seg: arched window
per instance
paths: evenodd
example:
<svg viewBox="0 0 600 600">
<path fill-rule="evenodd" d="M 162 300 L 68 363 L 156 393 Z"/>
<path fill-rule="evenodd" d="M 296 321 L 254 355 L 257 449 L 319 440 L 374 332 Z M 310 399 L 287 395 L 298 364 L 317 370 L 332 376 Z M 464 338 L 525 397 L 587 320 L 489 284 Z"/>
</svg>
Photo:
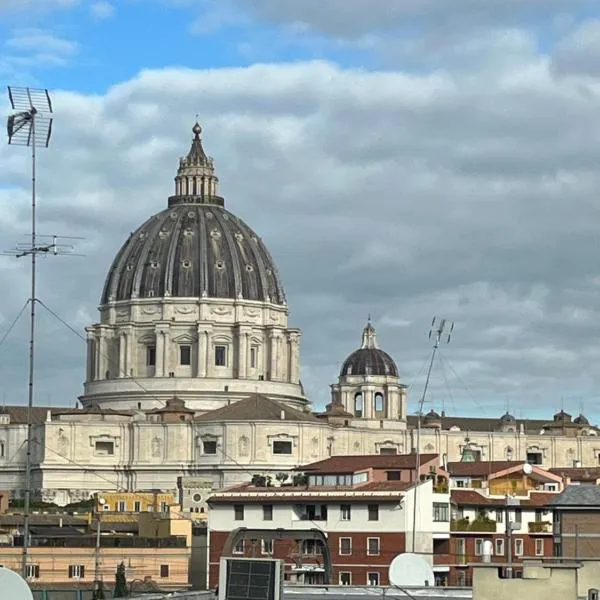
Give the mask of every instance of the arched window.
<svg viewBox="0 0 600 600">
<path fill-rule="evenodd" d="M 362 417 L 363 415 L 363 393 L 359 392 L 355 394 L 354 399 L 354 412 L 356 417 Z"/>
<path fill-rule="evenodd" d="M 374 409 L 376 414 L 380 415 L 384 413 L 385 411 L 385 402 L 383 394 L 379 392 L 377 392 L 374 397 L 374 405 L 375 403 Z"/>
</svg>

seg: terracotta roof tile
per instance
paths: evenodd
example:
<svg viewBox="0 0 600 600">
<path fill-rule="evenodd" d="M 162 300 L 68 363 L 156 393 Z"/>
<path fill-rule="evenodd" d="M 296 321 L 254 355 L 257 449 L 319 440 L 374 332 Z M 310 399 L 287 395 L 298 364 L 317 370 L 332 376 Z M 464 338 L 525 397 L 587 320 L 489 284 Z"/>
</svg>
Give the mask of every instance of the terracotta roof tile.
<svg viewBox="0 0 600 600">
<path fill-rule="evenodd" d="M 448 473 L 452 476 L 464 477 L 475 476 L 487 476 L 509 468 L 522 465 L 523 461 L 478 461 L 476 462 L 449 462 L 447 466 Z"/>
<path fill-rule="evenodd" d="M 600 467 L 581 467 L 579 468 L 552 468 L 548 470 L 554 474 L 561 477 L 570 479 L 571 481 L 586 482 L 596 482 L 600 477 Z"/>
<path fill-rule="evenodd" d="M 505 497 L 495 496 L 487 496 L 482 493 L 475 490 L 457 489 L 451 489 L 451 501 L 460 506 L 490 506 L 501 507 L 506 505 Z M 520 502 L 520 506 L 527 507 L 541 507 L 548 506 L 553 500 L 559 496 L 559 492 L 540 492 L 532 491 L 528 497 L 516 497 Z"/>
<path fill-rule="evenodd" d="M 377 469 L 414 469 L 416 465 L 416 458 L 415 454 L 396 455 L 374 455 L 353 455 L 335 456 L 313 463 L 304 466 L 298 469 L 311 474 L 318 473 L 351 473 L 372 468 Z M 420 458 L 420 464 L 423 466 L 430 462 L 435 461 L 439 462 L 439 454 L 422 454 Z"/>
</svg>

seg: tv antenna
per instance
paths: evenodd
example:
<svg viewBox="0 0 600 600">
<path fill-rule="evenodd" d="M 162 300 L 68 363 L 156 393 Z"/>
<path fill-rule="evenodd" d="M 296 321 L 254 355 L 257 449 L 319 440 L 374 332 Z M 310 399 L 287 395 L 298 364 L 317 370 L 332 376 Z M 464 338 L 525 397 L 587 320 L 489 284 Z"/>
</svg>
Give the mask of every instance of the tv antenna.
<svg viewBox="0 0 600 600">
<path fill-rule="evenodd" d="M 52 132 L 53 114 L 52 102 L 48 90 L 8 86 L 8 96 L 13 112 L 7 120 L 8 145 L 31 147 L 31 230 L 28 244 L 19 244 L 13 252 L 7 253 L 20 257 L 31 256 L 31 288 L 29 302 L 30 312 L 29 365 L 27 419 L 26 459 L 22 564 L 22 576 L 27 579 L 28 571 L 28 555 L 30 531 L 30 514 L 32 479 L 32 460 L 31 456 L 32 430 L 32 411 L 34 396 L 35 349 L 36 303 L 36 259 L 39 254 L 62 254 L 56 235 L 49 239 L 38 239 L 36 225 L 36 149 L 49 147 Z"/>
<path fill-rule="evenodd" d="M 417 499 L 420 480 L 420 446 L 421 424 L 423 409 L 429 385 L 432 369 L 437 351 L 442 343 L 450 344 L 455 323 L 444 318 L 440 319 L 434 316 L 432 320 L 428 338 L 433 341 L 432 351 L 422 395 L 418 405 L 417 424 L 415 471 L 415 488 L 413 506 L 412 548 L 412 552 L 416 553 L 416 528 L 418 499 Z"/>
</svg>

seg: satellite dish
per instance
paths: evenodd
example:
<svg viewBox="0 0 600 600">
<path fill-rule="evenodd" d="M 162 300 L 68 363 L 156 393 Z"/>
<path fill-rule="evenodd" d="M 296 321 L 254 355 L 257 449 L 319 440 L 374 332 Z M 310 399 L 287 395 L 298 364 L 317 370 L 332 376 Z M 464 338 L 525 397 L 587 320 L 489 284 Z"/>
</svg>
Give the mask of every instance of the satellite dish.
<svg viewBox="0 0 600 600">
<path fill-rule="evenodd" d="M 27 582 L 17 573 L 9 569 L 0 566 L 0 588 L 2 591 L 2 597 L 10 598 L 12 600 L 33 600 L 33 594 Z"/>
<path fill-rule="evenodd" d="M 533 472 L 533 468 L 531 464 L 527 463 L 525 463 L 522 468 L 524 474 L 528 475 L 532 473 Z"/>
<path fill-rule="evenodd" d="M 403 553 L 396 556 L 392 561 L 389 567 L 388 575 L 390 583 L 394 586 L 399 588 L 410 587 L 423 587 L 435 585 L 435 579 L 432 567 L 427 562 L 422 556 L 411 553 Z"/>
</svg>

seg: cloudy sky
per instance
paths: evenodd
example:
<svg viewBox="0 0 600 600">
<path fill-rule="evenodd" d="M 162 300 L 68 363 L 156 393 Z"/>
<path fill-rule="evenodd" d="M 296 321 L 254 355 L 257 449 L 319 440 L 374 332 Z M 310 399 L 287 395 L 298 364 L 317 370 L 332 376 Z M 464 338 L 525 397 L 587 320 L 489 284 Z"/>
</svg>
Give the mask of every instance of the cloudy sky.
<svg viewBox="0 0 600 600">
<path fill-rule="evenodd" d="M 0 82 L 52 88 L 56 117 L 52 148 L 41 152 L 39 168 L 39 233 L 75 236 L 76 256 L 41 260 L 38 297 L 79 333 L 95 316 L 107 266 L 130 231 L 166 205 L 179 155 L 186 153 L 196 113 L 204 126 L 205 147 L 215 158 L 227 207 L 247 221 L 264 239 L 278 263 L 287 290 L 292 325 L 303 328 L 303 381 L 314 404 L 323 406 L 345 356 L 357 346 L 368 314 L 372 315 L 382 346 L 396 358 L 415 411 L 430 350 L 427 335 L 433 314 L 456 320 L 454 336 L 435 366 L 427 408 L 493 418 L 509 407 L 515 415 L 545 417 L 562 408 L 598 419 L 600 390 L 600 11 L 595 0 L 116 0 L 0 0 Z M 41 308 L 36 404 L 72 405 L 83 387 L 85 343 Z M 27 150 L 1 145 L 0 150 L 0 239 L 4 250 L 23 240 L 29 226 Z M 27 392 L 27 317 L 25 313 L 0 347 L 1 401 L 24 404 Z M 28 297 L 28 263 L 0 255 L 0 341 Z M 0 112 L 9 114 L 6 98 Z"/>
</svg>

